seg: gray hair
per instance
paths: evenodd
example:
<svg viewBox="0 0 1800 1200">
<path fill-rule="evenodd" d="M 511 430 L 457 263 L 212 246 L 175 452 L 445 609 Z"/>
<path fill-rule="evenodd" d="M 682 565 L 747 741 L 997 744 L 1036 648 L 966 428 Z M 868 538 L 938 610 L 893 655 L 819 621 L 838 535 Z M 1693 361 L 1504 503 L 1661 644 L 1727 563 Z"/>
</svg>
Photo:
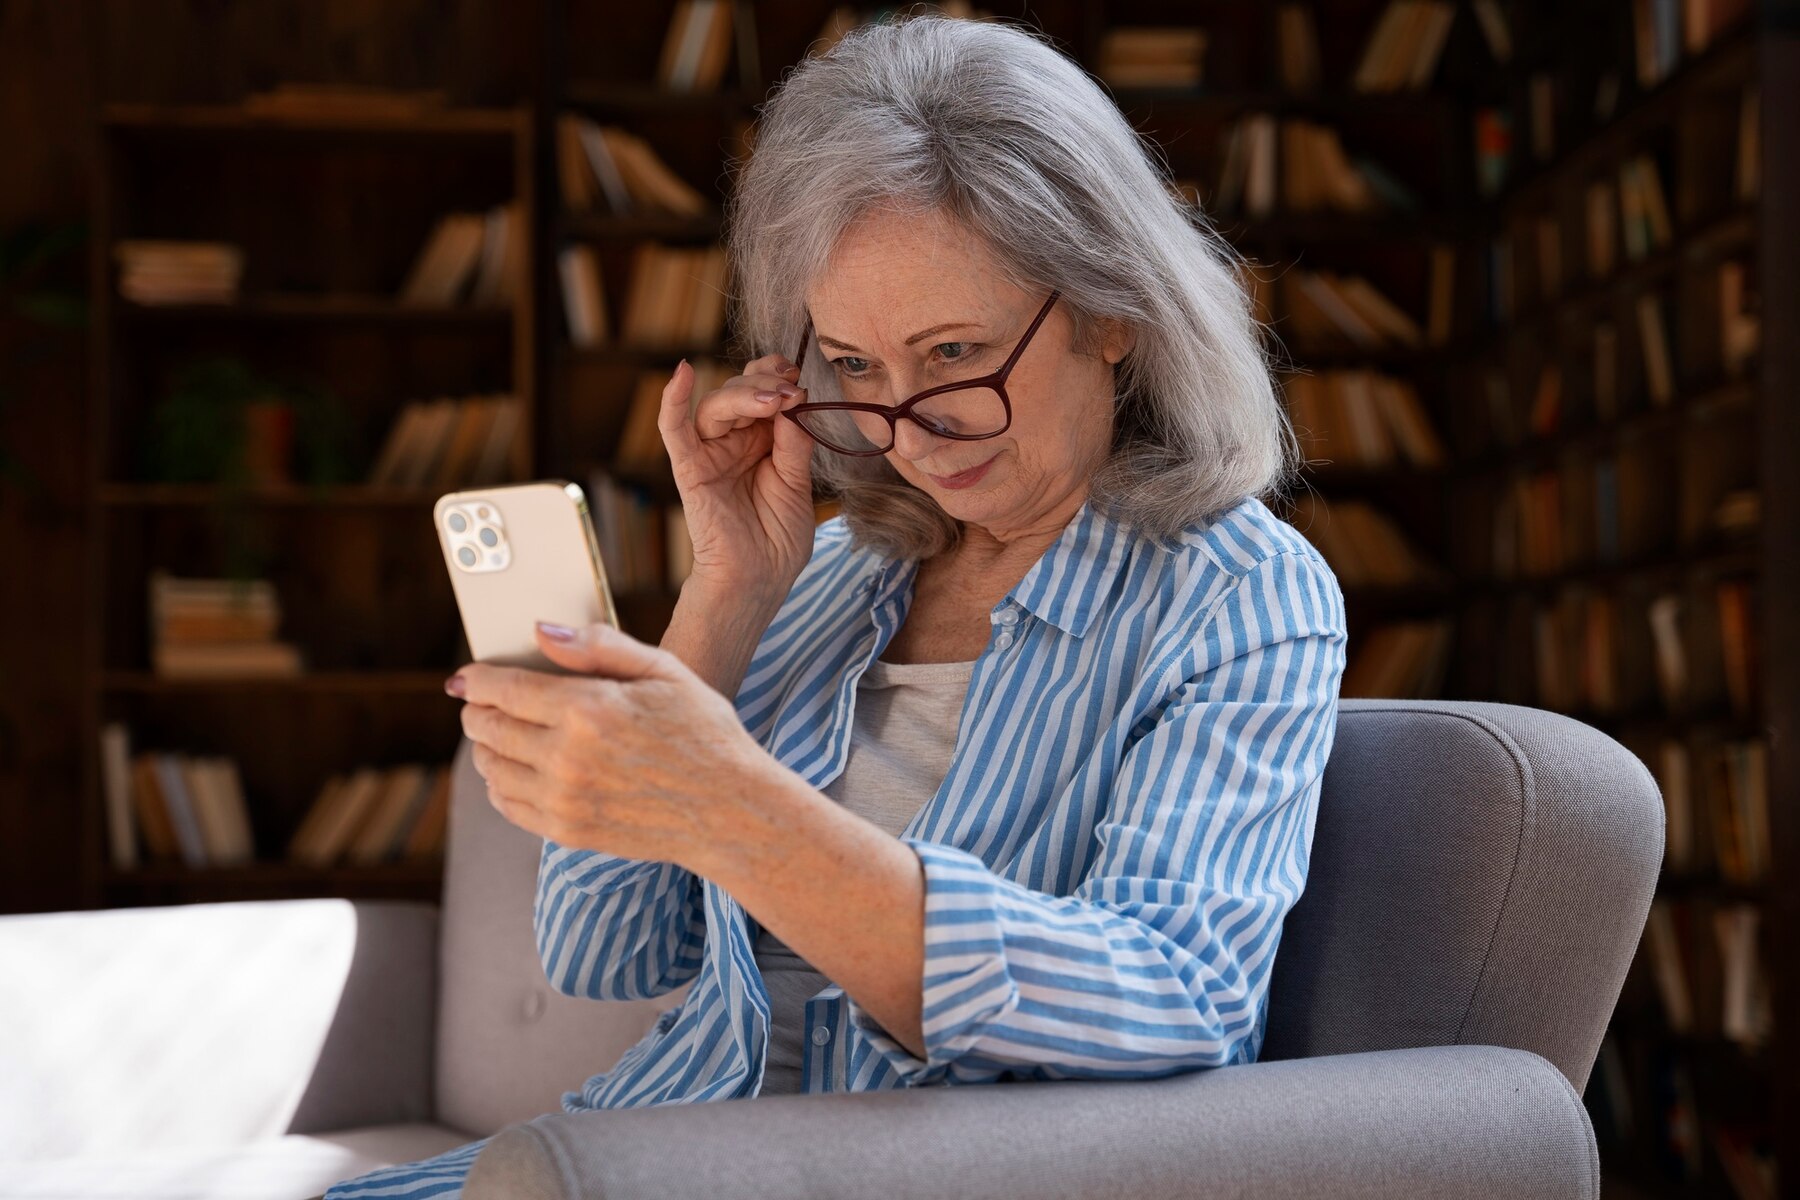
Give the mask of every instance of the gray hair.
<svg viewBox="0 0 1800 1200">
<path fill-rule="evenodd" d="M 842 232 L 867 211 L 942 211 L 986 243 L 1012 285 L 1038 295 L 1060 288 L 1078 353 L 1098 353 L 1101 319 L 1119 320 L 1137 339 L 1115 370 L 1113 445 L 1088 482 L 1090 502 L 1160 543 L 1246 497 L 1280 492 L 1292 482 L 1301 451 L 1274 385 L 1249 293 L 1237 274 L 1242 257 L 1173 188 L 1166 165 L 1097 82 L 1042 34 L 1025 25 L 922 14 L 875 22 L 852 30 L 825 54 L 800 61 L 761 109 L 749 160 L 736 162 L 724 230 L 735 286 L 732 321 L 741 362 L 773 352 L 791 356 L 803 326 L 803 294 L 824 269 Z M 838 497 L 854 541 L 897 558 L 928 558 L 958 545 L 961 525 L 882 457 L 848 457 L 815 445 L 813 478 Z M 839 399 L 836 382 L 818 356 L 808 356 L 803 383 L 813 400 Z"/>
</svg>

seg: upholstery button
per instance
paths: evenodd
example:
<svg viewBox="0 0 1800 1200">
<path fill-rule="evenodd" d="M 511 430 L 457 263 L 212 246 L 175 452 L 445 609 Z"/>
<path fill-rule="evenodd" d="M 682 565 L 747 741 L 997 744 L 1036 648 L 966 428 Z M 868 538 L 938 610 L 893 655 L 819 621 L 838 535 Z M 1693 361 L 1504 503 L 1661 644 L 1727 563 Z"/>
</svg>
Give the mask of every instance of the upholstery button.
<svg viewBox="0 0 1800 1200">
<path fill-rule="evenodd" d="M 822 1025 L 814 1028 L 811 1035 L 811 1039 L 814 1045 L 823 1046 L 830 1040 L 831 1033 L 828 1027 Z"/>
<path fill-rule="evenodd" d="M 527 1021 L 537 1021 L 543 1014 L 546 1007 L 545 994 L 541 991 L 535 990 L 527 993 L 522 1006 L 523 1017 Z"/>
</svg>

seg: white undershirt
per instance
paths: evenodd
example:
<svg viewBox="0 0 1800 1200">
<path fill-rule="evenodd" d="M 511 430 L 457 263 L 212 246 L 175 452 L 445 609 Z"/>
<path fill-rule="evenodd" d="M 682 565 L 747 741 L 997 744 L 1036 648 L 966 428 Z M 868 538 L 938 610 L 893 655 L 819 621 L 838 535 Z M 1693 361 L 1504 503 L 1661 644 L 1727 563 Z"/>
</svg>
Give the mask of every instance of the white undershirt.
<svg viewBox="0 0 1800 1200">
<path fill-rule="evenodd" d="M 954 752 L 962 708 L 976 661 L 944 663 L 896 664 L 876 659 L 859 680 L 852 717 L 851 742 L 844 771 L 822 789 L 824 793 L 897 838 L 921 807 L 937 793 Z M 802 1091 L 804 1004 L 830 982 L 767 930 L 759 930 L 754 953 L 771 998 L 770 1046 L 761 1095 Z"/>
</svg>

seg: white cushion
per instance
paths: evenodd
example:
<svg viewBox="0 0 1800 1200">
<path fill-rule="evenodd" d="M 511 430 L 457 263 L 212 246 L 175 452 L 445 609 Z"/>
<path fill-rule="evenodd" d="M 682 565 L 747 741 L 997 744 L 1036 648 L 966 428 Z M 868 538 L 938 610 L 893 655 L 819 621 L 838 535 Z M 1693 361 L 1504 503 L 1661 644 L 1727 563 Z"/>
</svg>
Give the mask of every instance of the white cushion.
<svg viewBox="0 0 1800 1200">
<path fill-rule="evenodd" d="M 308 1200 L 340 1181 L 383 1167 L 428 1158 L 478 1139 L 435 1125 L 409 1124 L 383 1126 L 325 1134 L 280 1136 L 237 1145 L 17 1162 L 0 1161 L 0 1200 Z"/>
</svg>

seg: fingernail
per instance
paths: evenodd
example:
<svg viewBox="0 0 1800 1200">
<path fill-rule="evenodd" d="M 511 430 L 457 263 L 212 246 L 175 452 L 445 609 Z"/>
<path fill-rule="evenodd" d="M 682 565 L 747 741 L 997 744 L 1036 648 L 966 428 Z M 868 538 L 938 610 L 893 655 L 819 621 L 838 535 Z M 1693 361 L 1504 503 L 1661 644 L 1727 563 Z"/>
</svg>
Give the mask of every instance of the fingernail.
<svg viewBox="0 0 1800 1200">
<path fill-rule="evenodd" d="M 466 694 L 466 682 L 463 676 L 458 672 L 445 681 L 445 690 L 447 694 L 460 698 Z"/>
<path fill-rule="evenodd" d="M 688 365 L 685 357 L 679 361 L 677 369 L 678 371 L 680 367 Z"/>
<path fill-rule="evenodd" d="M 572 642 L 577 636 L 577 631 L 567 626 L 539 620 L 536 625 L 550 639 L 560 642 Z"/>
<path fill-rule="evenodd" d="M 778 399 L 778 393 L 763 389 L 759 389 L 754 392 L 753 398 L 760 403 L 770 403 Z"/>
<path fill-rule="evenodd" d="M 791 384 L 783 383 L 777 386 L 777 390 L 782 396 L 792 397 L 800 395 L 801 389 Z"/>
</svg>

